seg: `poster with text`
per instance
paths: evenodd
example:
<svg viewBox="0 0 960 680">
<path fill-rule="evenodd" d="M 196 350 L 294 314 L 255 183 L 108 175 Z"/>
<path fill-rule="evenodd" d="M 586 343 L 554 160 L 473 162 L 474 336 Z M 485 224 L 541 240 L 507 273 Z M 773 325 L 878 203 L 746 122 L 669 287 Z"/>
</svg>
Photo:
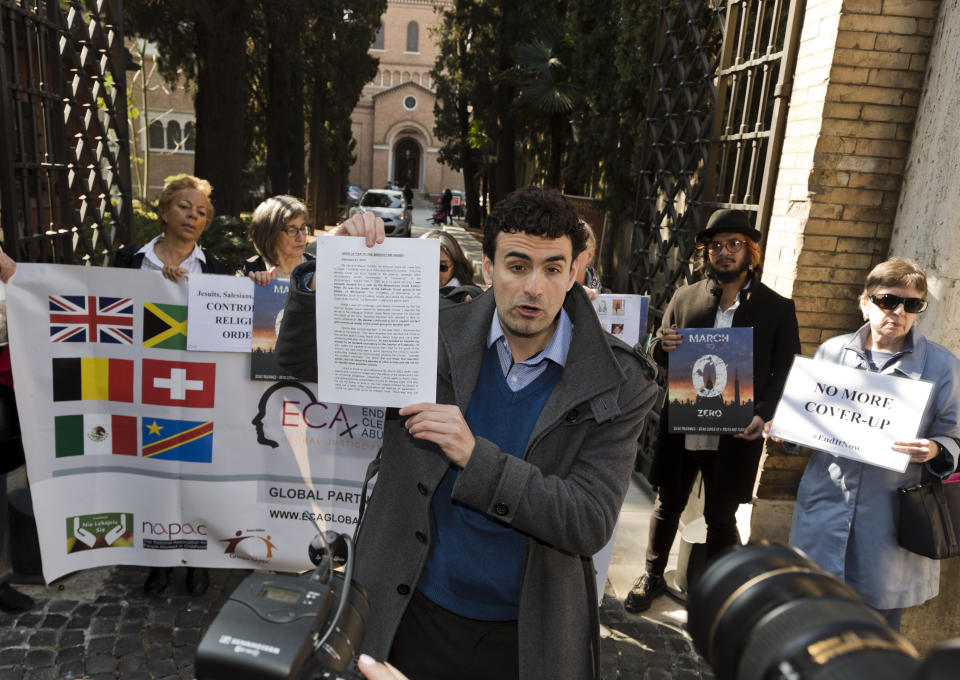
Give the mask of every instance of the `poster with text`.
<svg viewBox="0 0 960 680">
<path fill-rule="evenodd" d="M 680 346 L 669 354 L 668 390 L 669 418 L 668 424 L 670 433 L 701 434 L 735 434 L 743 431 L 752 419 L 754 411 L 753 370 L 753 328 L 703 328 L 699 329 L 679 329 L 682 339 Z"/>
<path fill-rule="evenodd" d="M 934 383 L 928 381 L 871 372 L 804 357 L 796 356 L 771 425 L 771 435 L 789 441 L 883 468 L 904 472 L 910 458 L 909 454 L 891 450 L 893 442 L 915 439 Z"/>
<path fill-rule="evenodd" d="M 365 470 L 380 446 L 385 410 L 375 406 L 346 406 L 317 399 L 315 384 L 289 380 L 250 381 L 248 353 L 186 351 L 187 284 L 168 282 L 157 272 L 62 265 L 20 264 L 7 289 L 11 357 L 21 422 L 29 476 L 46 581 L 79 569 L 112 564 L 259 568 L 295 571 L 311 567 L 306 549 L 319 528 L 352 533 L 355 524 Z"/>
</svg>

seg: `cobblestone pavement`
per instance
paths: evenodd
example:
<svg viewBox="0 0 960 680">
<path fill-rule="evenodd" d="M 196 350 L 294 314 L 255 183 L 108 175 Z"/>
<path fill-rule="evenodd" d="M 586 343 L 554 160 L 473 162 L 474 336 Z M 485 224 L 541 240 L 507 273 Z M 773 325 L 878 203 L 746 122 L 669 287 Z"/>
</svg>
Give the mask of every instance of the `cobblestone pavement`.
<svg viewBox="0 0 960 680">
<path fill-rule="evenodd" d="M 691 640 L 681 626 L 646 616 L 629 614 L 625 611 L 619 598 L 615 597 L 608 585 L 600 612 L 601 630 L 601 680 L 713 680 L 714 676 L 709 666 L 696 651 Z"/>
<path fill-rule="evenodd" d="M 36 680 L 82 678 L 93 680 L 188 680 L 193 678 L 194 653 L 203 634 L 233 589 L 250 572 L 243 570 L 211 570 L 211 584 L 207 593 L 199 598 L 185 594 L 183 586 L 184 570 L 178 568 L 164 596 L 157 599 L 144 594 L 141 586 L 147 575 L 147 568 L 122 566 L 81 571 L 47 586 L 16 586 L 36 599 L 34 610 L 17 615 L 0 613 L 0 680 Z M 609 587 L 601 611 L 603 680 L 689 680 L 713 677 L 693 649 L 691 642 L 678 626 L 626 613 Z"/>
</svg>

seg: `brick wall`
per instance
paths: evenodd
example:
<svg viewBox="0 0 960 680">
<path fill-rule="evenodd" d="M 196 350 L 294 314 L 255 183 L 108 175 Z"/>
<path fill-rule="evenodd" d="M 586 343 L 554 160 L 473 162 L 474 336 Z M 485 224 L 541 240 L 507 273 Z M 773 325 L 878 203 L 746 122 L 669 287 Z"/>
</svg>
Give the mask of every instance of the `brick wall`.
<svg viewBox="0 0 960 680">
<path fill-rule="evenodd" d="M 810 356 L 825 339 L 850 331 L 863 324 L 857 302 L 868 269 L 888 256 L 892 230 L 939 4 L 931 0 L 808 0 L 765 256 L 764 282 L 795 301 L 803 353 Z M 793 499 L 806 456 L 786 456 L 779 447 L 770 445 L 757 492 L 758 498 Z"/>
</svg>

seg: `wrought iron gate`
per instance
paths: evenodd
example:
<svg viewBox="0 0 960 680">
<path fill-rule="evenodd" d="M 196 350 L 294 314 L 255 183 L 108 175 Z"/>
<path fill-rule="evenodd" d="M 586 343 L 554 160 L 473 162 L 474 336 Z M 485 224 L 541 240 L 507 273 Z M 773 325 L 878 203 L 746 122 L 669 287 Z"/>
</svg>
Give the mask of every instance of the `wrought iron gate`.
<svg viewBox="0 0 960 680">
<path fill-rule="evenodd" d="M 651 109 L 647 113 L 644 132 L 644 151 L 638 180 L 629 275 L 629 292 L 650 295 L 650 318 L 656 327 L 674 291 L 695 279 L 692 267 L 696 235 L 715 208 L 738 208 L 747 212 L 765 236 L 768 226 L 799 39 L 804 0 L 661 0 L 659 26 L 650 92 Z M 639 448 L 638 470 L 648 472 L 657 434 L 659 414 L 654 412 L 649 420 Z"/>
<path fill-rule="evenodd" d="M 19 261 L 104 264 L 117 242 L 129 241 L 132 211 L 125 81 L 126 56 L 122 27 L 122 0 L 0 0 L 0 135 L 5 142 L 0 147 L 0 214 L 5 248 Z"/>
</svg>

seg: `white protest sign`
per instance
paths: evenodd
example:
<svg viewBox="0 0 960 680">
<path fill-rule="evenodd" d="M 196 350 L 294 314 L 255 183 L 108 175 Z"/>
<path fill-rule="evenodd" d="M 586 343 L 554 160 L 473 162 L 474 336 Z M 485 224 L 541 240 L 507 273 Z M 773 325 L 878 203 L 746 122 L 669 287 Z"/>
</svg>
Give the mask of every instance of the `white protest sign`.
<svg viewBox="0 0 960 680">
<path fill-rule="evenodd" d="M 616 293 L 618 294 L 600 294 L 593 303 L 599 319 L 604 330 L 619 337 L 631 346 L 636 345 L 646 336 L 647 314 L 649 303 L 649 297 L 641 295 Z"/>
<path fill-rule="evenodd" d="M 189 277 L 187 344 L 187 350 L 227 352 L 250 352 L 252 340 L 253 298 L 253 281 L 246 277 L 236 277 L 208 274 L 194 274 Z"/>
<path fill-rule="evenodd" d="M 909 455 L 891 449 L 892 442 L 915 439 L 932 387 L 932 383 L 861 370 L 798 356 L 794 361 L 771 426 L 772 436 L 873 465 L 903 472 L 909 461 Z"/>
<path fill-rule="evenodd" d="M 338 236 L 317 239 L 316 287 L 318 374 L 318 398 L 349 404 L 375 403 L 387 407 L 399 407 L 418 402 L 435 402 L 436 386 L 439 298 L 436 274 L 439 260 L 439 239 L 390 239 L 368 248 L 363 238 Z"/>
</svg>

